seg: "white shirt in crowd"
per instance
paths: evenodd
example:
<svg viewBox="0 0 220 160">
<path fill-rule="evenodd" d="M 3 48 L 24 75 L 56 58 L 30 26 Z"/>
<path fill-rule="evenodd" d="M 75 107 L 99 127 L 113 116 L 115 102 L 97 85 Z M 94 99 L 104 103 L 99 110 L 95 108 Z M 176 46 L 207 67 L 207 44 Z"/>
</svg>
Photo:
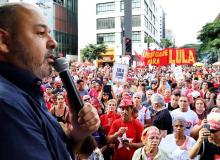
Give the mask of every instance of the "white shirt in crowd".
<svg viewBox="0 0 220 160">
<path fill-rule="evenodd" d="M 165 150 L 169 155 L 169 158 L 172 160 L 189 160 L 189 150 L 193 147 L 196 142 L 193 138 L 189 137 L 189 139 L 187 143 L 188 136 L 186 136 L 186 140 L 182 146 L 178 146 L 175 139 L 174 134 L 169 134 L 171 135 L 167 135 L 164 139 L 163 137 L 162 139 L 159 146 Z M 186 146 L 187 150 L 181 150 L 180 148 L 184 146 L 185 144 L 186 142 Z M 197 157 L 192 160 L 198 160 L 198 157 Z"/>
<path fill-rule="evenodd" d="M 145 120 L 147 120 L 151 118 L 150 116 L 150 112 L 149 112 L 148 108 L 141 106 L 143 107 L 139 110 L 137 119 L 138 119 L 144 127 L 145 123 Z"/>
<path fill-rule="evenodd" d="M 190 136 L 190 131 L 193 127 L 199 120 L 197 114 L 193 111 L 189 109 L 188 110 L 187 112 L 182 112 L 178 109 L 176 109 L 172 111 L 171 114 L 172 119 L 174 119 L 176 115 L 184 117 L 187 123 L 186 130 L 185 128 L 184 134 L 188 136 Z"/>
<path fill-rule="evenodd" d="M 122 91 L 123 89 L 121 85 L 118 87 L 115 85 L 112 86 L 112 87 L 115 94 L 115 95 L 119 95 Z"/>
</svg>

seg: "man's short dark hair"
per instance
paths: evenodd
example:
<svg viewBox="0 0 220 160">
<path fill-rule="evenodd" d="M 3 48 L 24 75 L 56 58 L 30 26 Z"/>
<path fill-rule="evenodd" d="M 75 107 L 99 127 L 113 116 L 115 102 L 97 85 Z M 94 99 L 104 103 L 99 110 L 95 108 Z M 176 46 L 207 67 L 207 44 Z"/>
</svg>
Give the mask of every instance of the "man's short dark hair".
<svg viewBox="0 0 220 160">
<path fill-rule="evenodd" d="M 181 97 L 179 96 L 181 96 L 181 92 L 174 91 L 176 92 L 172 92 L 172 95 L 177 96 Z"/>
<path fill-rule="evenodd" d="M 33 5 L 26 3 L 22 2 L 16 3 L 16 2 L 14 3 L 5 3 L 1 5 L 0 6 L 0 28 L 8 32 L 13 36 L 17 35 L 17 29 L 19 25 L 20 20 L 17 15 L 18 15 L 19 11 L 19 8 L 23 6 L 31 6 Z"/>
<path fill-rule="evenodd" d="M 198 77 L 195 77 L 194 80 L 198 80 Z"/>
<path fill-rule="evenodd" d="M 77 84 L 79 84 L 84 81 L 80 79 L 78 81 L 77 79 Z"/>
<path fill-rule="evenodd" d="M 103 85 L 103 82 L 98 80 L 95 82 L 99 84 L 99 86 L 101 86 Z"/>
<path fill-rule="evenodd" d="M 183 94 L 180 98 L 182 97 L 187 98 L 188 102 L 190 102 L 190 101 L 189 97 L 188 97 L 184 95 Z"/>
</svg>

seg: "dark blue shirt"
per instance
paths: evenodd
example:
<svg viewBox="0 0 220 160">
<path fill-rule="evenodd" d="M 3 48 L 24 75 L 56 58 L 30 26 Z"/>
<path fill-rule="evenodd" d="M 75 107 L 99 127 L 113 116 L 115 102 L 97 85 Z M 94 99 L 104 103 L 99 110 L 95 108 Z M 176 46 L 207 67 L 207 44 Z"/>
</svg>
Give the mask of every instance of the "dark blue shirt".
<svg viewBox="0 0 220 160">
<path fill-rule="evenodd" d="M 71 159 L 70 155 L 67 149 L 66 145 L 68 142 L 67 138 L 60 125 L 52 116 L 47 109 L 45 102 L 43 98 L 43 92 L 40 91 L 41 81 L 40 79 L 30 73 L 8 64 L 0 61 L 0 160 L 11 160 L 15 159 L 30 160 L 51 160 L 49 159 L 66 160 Z"/>
</svg>

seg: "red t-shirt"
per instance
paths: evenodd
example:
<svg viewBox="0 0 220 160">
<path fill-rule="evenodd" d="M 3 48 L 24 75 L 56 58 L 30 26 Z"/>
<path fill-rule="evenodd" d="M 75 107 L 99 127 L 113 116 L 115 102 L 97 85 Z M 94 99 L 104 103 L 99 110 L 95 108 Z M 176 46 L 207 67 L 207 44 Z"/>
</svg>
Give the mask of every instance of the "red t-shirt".
<svg viewBox="0 0 220 160">
<path fill-rule="evenodd" d="M 136 119 L 132 119 L 132 121 L 128 123 L 124 123 L 122 120 L 122 118 L 115 120 L 112 125 L 110 129 L 110 131 L 108 135 L 114 135 L 115 132 L 119 132 L 117 131 L 121 128 L 119 127 L 127 127 L 128 129 L 125 133 L 127 138 L 133 138 L 132 143 L 135 143 L 142 142 L 141 140 L 141 136 L 144 129 L 142 124 L 137 120 Z M 114 151 L 114 155 L 113 159 L 116 160 L 132 160 L 133 155 L 136 149 L 131 147 L 129 147 L 129 150 L 124 147 L 120 147 L 119 149 L 119 141 L 117 138 L 115 145 Z M 118 138 L 122 137 L 122 135 L 121 134 Z"/>
<path fill-rule="evenodd" d="M 115 113 L 112 115 L 111 115 L 107 113 L 105 114 L 101 116 L 100 115 L 101 124 L 103 127 L 105 131 L 105 132 L 107 136 L 110 130 L 110 126 L 111 128 L 112 124 L 115 120 L 120 118 L 120 115 L 116 113 Z"/>
<path fill-rule="evenodd" d="M 99 92 L 101 91 L 95 90 L 94 95 L 95 98 L 98 98 Z"/>
<path fill-rule="evenodd" d="M 202 121 L 202 114 L 198 114 L 196 111 L 196 109 L 192 110 L 196 113 L 199 119 L 199 121 Z M 203 111 L 204 113 L 204 119 L 208 118 L 207 117 L 207 111 Z"/>
<path fill-rule="evenodd" d="M 165 98 L 164 96 L 164 99 L 165 103 L 168 103 L 172 100 L 169 98 Z"/>
<path fill-rule="evenodd" d="M 213 87 L 219 88 L 219 85 L 216 83 L 212 84 L 215 86 Z"/>
</svg>

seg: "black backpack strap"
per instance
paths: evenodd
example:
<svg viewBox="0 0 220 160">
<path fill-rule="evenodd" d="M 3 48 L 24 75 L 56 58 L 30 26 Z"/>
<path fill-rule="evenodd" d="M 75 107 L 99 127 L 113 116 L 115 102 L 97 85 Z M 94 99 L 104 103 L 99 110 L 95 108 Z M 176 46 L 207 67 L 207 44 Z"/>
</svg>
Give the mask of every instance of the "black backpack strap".
<svg viewBox="0 0 220 160">
<path fill-rule="evenodd" d="M 144 159 L 142 157 L 142 151 L 143 147 L 141 147 L 140 156 L 140 160 Z"/>
</svg>

